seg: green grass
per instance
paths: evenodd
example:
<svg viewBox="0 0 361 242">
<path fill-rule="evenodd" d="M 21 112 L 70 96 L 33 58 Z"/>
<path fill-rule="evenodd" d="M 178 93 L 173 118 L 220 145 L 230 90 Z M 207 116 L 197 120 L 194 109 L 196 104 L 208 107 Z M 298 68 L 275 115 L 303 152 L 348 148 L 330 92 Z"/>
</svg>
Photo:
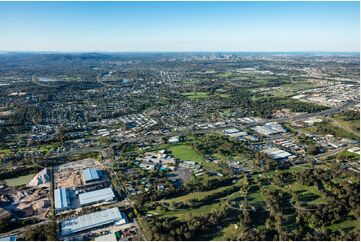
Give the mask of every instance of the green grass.
<svg viewBox="0 0 361 242">
<path fill-rule="evenodd" d="M 360 160 L 360 155 L 352 152 L 350 152 L 346 150 L 343 151 L 337 154 L 337 156 L 346 158 L 357 161 Z"/>
<path fill-rule="evenodd" d="M 263 196 L 261 192 L 255 192 L 253 193 L 249 193 L 247 196 L 247 200 L 250 201 L 251 201 L 251 203 L 257 202 L 256 203 L 264 202 L 264 200 Z"/>
<path fill-rule="evenodd" d="M 204 160 L 203 156 L 197 153 L 190 145 L 186 144 L 176 144 L 178 145 L 165 146 L 165 150 L 166 149 L 172 152 L 172 155 L 176 158 L 182 160 L 189 160 L 199 162 L 203 162 Z"/>
<path fill-rule="evenodd" d="M 329 134 L 333 134 L 335 137 L 340 138 L 348 138 L 357 140 L 360 138 L 359 135 L 354 132 L 351 132 L 344 128 L 338 127 L 337 127 L 335 123 L 328 122 L 326 123 L 318 124 L 313 126 L 302 128 L 300 129 L 303 131 L 307 133 L 317 133 L 325 135 Z M 329 132 L 325 132 L 321 130 L 321 127 L 327 128 L 331 131 Z"/>
<path fill-rule="evenodd" d="M 304 197 L 310 195 L 316 195 L 318 198 L 315 199 L 310 201 L 309 200 L 310 204 L 316 204 L 314 205 L 322 204 L 326 203 L 326 200 L 317 188 L 316 186 L 305 186 L 302 184 L 298 182 L 296 182 L 288 186 L 288 188 L 289 190 L 297 192 L 299 196 L 299 198 Z M 302 200 L 301 198 L 300 200 Z"/>
<path fill-rule="evenodd" d="M 354 219 L 356 220 L 347 220 L 340 223 L 334 224 L 327 227 L 325 228 L 335 231 L 339 229 L 359 229 L 360 225 L 360 220 L 358 219 Z"/>
<path fill-rule="evenodd" d="M 21 176 L 14 178 L 4 180 L 7 185 L 10 186 L 19 186 L 27 184 L 35 175 L 36 174 L 28 174 L 30 175 Z"/>
<path fill-rule="evenodd" d="M 186 93 L 182 93 L 180 94 L 192 100 L 197 99 L 207 98 L 209 95 L 209 93 L 207 92 L 184 92 Z"/>
<path fill-rule="evenodd" d="M 217 93 L 215 94 L 223 98 L 228 98 L 231 96 L 229 94 L 221 93 Z"/>
<path fill-rule="evenodd" d="M 335 119 L 337 122 L 343 126 L 352 130 L 355 132 L 359 133 L 360 124 L 360 120 L 352 120 L 348 121 L 340 119 Z"/>
<path fill-rule="evenodd" d="M 176 217 L 181 220 L 185 219 L 186 217 L 190 215 L 195 216 L 201 216 L 210 213 L 214 211 L 218 208 L 220 204 L 218 203 L 212 203 L 214 204 L 205 205 L 198 208 L 190 209 L 183 209 L 165 212 L 161 217 Z"/>
<path fill-rule="evenodd" d="M 315 88 L 315 84 L 306 82 L 307 81 L 296 81 L 292 83 L 288 83 L 280 86 L 286 88 L 291 91 L 295 91 L 302 90 L 306 89 Z"/>
<path fill-rule="evenodd" d="M 11 154 L 13 152 L 9 149 L 0 149 L 0 157 L 2 155 L 7 156 Z"/>
<path fill-rule="evenodd" d="M 168 203 L 173 202 L 185 202 L 192 199 L 197 199 L 201 200 L 206 197 L 215 193 L 222 192 L 225 190 L 235 186 L 236 185 L 228 185 L 230 186 L 225 186 L 215 189 L 203 192 L 195 192 L 185 195 L 178 197 L 173 198 L 165 200 L 163 201 Z"/>
<path fill-rule="evenodd" d="M 226 238 L 231 238 L 231 237 L 236 230 L 237 230 L 238 226 L 236 223 L 232 223 L 227 226 L 221 229 L 223 230 L 220 231 L 220 235 L 217 236 L 211 239 L 214 241 L 224 241 L 228 239 Z M 236 220 L 235 222 L 237 222 Z"/>
<path fill-rule="evenodd" d="M 219 77 L 223 78 L 227 78 L 232 75 L 232 72 L 227 71 L 227 72 L 217 74 L 216 76 Z"/>
<path fill-rule="evenodd" d="M 186 97 L 191 100 L 201 99 L 208 98 L 212 97 L 209 92 L 185 92 L 180 94 Z M 227 94 L 222 92 L 217 92 L 213 95 L 216 96 L 218 96 L 224 98 L 228 98 L 231 96 Z"/>
</svg>

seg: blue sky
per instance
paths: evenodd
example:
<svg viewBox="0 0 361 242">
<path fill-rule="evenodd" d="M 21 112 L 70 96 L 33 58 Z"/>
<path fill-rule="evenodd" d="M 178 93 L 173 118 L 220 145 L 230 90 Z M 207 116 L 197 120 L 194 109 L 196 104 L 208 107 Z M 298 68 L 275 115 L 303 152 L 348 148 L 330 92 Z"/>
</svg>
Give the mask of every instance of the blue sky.
<svg viewBox="0 0 361 242">
<path fill-rule="evenodd" d="M 360 32 L 359 13 L 360 9 L 359 2 L 0 2 L 0 50 L 51 51 L 359 51 Z"/>
</svg>

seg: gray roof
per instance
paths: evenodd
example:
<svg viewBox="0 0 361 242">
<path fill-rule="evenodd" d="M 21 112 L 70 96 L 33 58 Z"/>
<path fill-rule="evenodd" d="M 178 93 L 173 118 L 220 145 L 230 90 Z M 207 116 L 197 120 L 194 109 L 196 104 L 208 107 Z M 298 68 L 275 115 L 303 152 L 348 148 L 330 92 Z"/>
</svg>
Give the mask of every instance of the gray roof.
<svg viewBox="0 0 361 242">
<path fill-rule="evenodd" d="M 67 236 L 79 232 L 115 222 L 122 219 L 126 219 L 125 215 L 120 212 L 118 208 L 112 208 L 106 210 L 80 216 L 76 218 L 65 220 L 61 222 L 61 232 L 62 236 Z"/>
<path fill-rule="evenodd" d="M 82 206 L 89 204 L 95 203 L 103 201 L 110 201 L 115 199 L 115 196 L 112 189 L 110 187 L 108 188 L 102 189 L 84 193 L 79 194 L 79 199 L 81 207 Z"/>
<path fill-rule="evenodd" d="M 97 170 L 93 168 L 88 168 L 83 170 L 83 177 L 85 181 L 86 182 L 96 180 L 100 179 L 99 178 L 99 176 Z"/>
<path fill-rule="evenodd" d="M 286 158 L 290 156 L 292 156 L 292 154 L 286 151 L 276 148 L 270 148 L 265 150 L 261 151 L 264 153 L 265 153 L 270 156 L 274 159 L 276 160 L 278 159 L 282 159 Z"/>
<path fill-rule="evenodd" d="M 67 190 L 65 188 L 62 188 L 54 190 L 55 208 L 56 210 L 61 209 L 65 209 L 69 207 L 70 205 L 70 203 Z"/>
</svg>

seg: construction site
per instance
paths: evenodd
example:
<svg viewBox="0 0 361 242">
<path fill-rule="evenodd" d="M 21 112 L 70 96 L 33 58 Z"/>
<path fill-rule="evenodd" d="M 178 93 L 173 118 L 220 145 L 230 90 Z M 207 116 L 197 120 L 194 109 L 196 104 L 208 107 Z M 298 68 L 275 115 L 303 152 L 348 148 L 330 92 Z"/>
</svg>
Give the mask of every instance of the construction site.
<svg viewBox="0 0 361 242">
<path fill-rule="evenodd" d="M 60 165 L 54 168 L 54 176 L 55 188 L 66 188 L 81 187 L 87 185 L 83 178 L 83 170 L 89 168 L 93 168 L 99 171 L 99 181 L 109 181 L 109 177 L 105 171 L 103 165 L 98 161 L 94 159 L 89 158 L 84 160 L 75 161 Z"/>
<path fill-rule="evenodd" d="M 0 198 L 0 207 L 11 214 L 14 218 L 21 219 L 32 218 L 45 219 L 50 211 L 51 206 L 50 197 L 50 177 L 49 170 L 45 168 L 38 173 L 33 178 L 26 186 L 21 188 L 13 186 L 7 186 L 2 188 Z"/>
</svg>

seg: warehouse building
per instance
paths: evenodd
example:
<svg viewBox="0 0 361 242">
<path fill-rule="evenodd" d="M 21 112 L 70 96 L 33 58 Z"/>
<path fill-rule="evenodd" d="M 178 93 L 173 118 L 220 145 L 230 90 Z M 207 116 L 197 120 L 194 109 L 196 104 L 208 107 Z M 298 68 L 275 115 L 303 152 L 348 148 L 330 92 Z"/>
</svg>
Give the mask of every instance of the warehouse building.
<svg viewBox="0 0 361 242">
<path fill-rule="evenodd" d="M 265 150 L 264 150 L 261 152 L 266 154 L 274 160 L 278 160 L 291 159 L 297 157 L 288 152 L 277 148 L 270 148 Z"/>
<path fill-rule="evenodd" d="M 268 136 L 270 135 L 282 133 L 286 133 L 286 131 L 282 126 L 282 125 L 276 122 L 269 122 L 271 123 L 267 123 L 263 126 L 257 126 L 253 128 L 253 130 L 262 135 Z"/>
<path fill-rule="evenodd" d="M 97 170 L 93 168 L 87 168 L 82 171 L 82 172 L 84 183 L 86 184 L 90 182 L 96 181 L 100 179 L 99 174 Z"/>
<path fill-rule="evenodd" d="M 87 192 L 79 194 L 79 198 L 80 206 L 85 206 L 103 202 L 106 202 L 115 200 L 115 195 L 112 189 L 110 187 L 108 188 L 102 189 L 89 192 Z"/>
<path fill-rule="evenodd" d="M 233 128 L 229 129 L 224 130 L 224 133 L 227 137 L 228 136 L 236 138 L 244 136 L 248 135 L 247 134 L 247 132 L 242 132 L 237 129 Z"/>
<path fill-rule="evenodd" d="M 55 212 L 60 212 L 66 210 L 70 208 L 70 200 L 69 191 L 65 188 L 61 188 L 59 189 L 55 189 L 54 192 L 55 210 Z"/>
<path fill-rule="evenodd" d="M 68 236 L 77 233 L 82 232 L 102 226 L 114 224 L 114 223 L 121 224 L 127 224 L 127 219 L 124 213 L 120 212 L 118 208 L 111 208 L 106 210 L 84 215 L 72 219 L 61 221 L 61 236 Z"/>
</svg>

